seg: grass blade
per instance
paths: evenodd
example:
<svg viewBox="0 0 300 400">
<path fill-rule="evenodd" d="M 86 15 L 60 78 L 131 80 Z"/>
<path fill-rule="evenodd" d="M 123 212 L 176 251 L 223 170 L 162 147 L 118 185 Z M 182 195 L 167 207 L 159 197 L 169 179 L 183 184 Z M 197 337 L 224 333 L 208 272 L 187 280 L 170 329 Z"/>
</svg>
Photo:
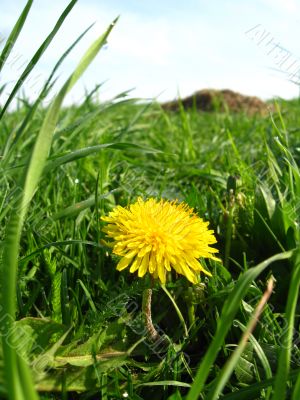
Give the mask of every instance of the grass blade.
<svg viewBox="0 0 300 400">
<path fill-rule="evenodd" d="M 43 87 L 40 94 L 32 106 L 29 110 L 21 125 L 15 133 L 14 129 L 10 135 L 9 135 L 5 145 L 3 156 L 3 163 L 5 162 L 4 167 L 9 161 L 10 157 L 12 154 L 15 146 L 24 132 L 26 128 L 32 119 L 38 107 L 42 101 L 47 95 L 51 88 L 53 84 L 52 80 L 56 72 L 64 60 L 73 49 L 84 36 L 91 28 L 94 25 L 92 24 L 81 34 L 63 54 L 55 65 Z"/>
<path fill-rule="evenodd" d="M 41 128 L 38 134 L 31 156 L 25 178 L 21 179 L 20 186 L 23 190 L 22 195 L 19 200 L 18 208 L 12 213 L 10 220 L 7 225 L 3 254 L 3 259 L 1 270 L 2 293 L 0 315 L 1 319 L 6 318 L 7 323 L 3 330 L 3 341 L 2 339 L 8 393 L 11 400 L 24 400 L 29 398 L 27 393 L 34 393 L 33 381 L 29 369 L 28 365 L 18 358 L 17 350 L 9 344 L 6 339 L 7 335 L 14 336 L 13 323 L 15 319 L 16 309 L 16 288 L 19 247 L 22 229 L 26 213 L 30 202 L 37 188 L 39 180 L 42 174 L 51 145 L 53 134 L 58 118 L 60 109 L 65 96 L 74 85 L 95 57 L 105 42 L 114 25 L 114 22 L 101 37 L 99 37 L 91 46 L 84 55 L 74 72 L 66 82 L 50 106 L 47 112 Z M 74 5 L 72 1 L 67 9 Z M 28 376 L 24 383 L 23 377 Z M 34 400 L 33 394 L 30 398 Z"/>
<path fill-rule="evenodd" d="M 27 17 L 33 2 L 33 0 L 28 0 L 21 14 L 14 27 L 7 40 L 0 56 L 0 73 L 3 68 L 8 57 L 11 52 L 18 37 L 22 29 Z"/>
<path fill-rule="evenodd" d="M 13 89 L 2 109 L 0 113 L 0 120 L 1 120 L 7 109 L 10 104 L 18 91 L 22 86 L 29 75 L 41 57 L 62 25 L 65 19 L 74 6 L 78 0 L 72 0 L 66 8 L 58 20 L 53 29 L 45 40 L 36 52 L 33 57 L 29 62 L 25 69 L 18 80 Z"/>
<path fill-rule="evenodd" d="M 24 209 L 31 199 L 33 195 L 40 177 L 44 168 L 51 144 L 54 130 L 58 119 L 58 115 L 64 98 L 84 72 L 88 66 L 93 60 L 101 48 L 104 44 L 116 21 L 116 19 L 106 31 L 105 34 L 100 36 L 90 47 L 81 60 L 73 73 L 66 82 L 52 103 L 46 115 L 36 141 L 33 151 L 26 178 L 22 211 Z"/>
<path fill-rule="evenodd" d="M 51 171 L 59 166 L 79 159 L 98 152 L 104 149 L 109 148 L 119 150 L 130 149 L 135 150 L 139 150 L 150 153 L 156 153 L 160 152 L 160 151 L 135 144 L 131 143 L 105 143 L 103 144 L 97 145 L 76 150 L 72 152 L 48 161 L 45 167 L 45 172 Z"/>
<path fill-rule="evenodd" d="M 252 281 L 258 277 L 270 264 L 276 261 L 287 259 L 292 256 L 293 252 L 289 250 L 289 252 L 280 253 L 273 256 L 247 271 L 239 278 L 232 292 L 231 292 L 224 305 L 220 319 L 218 321 L 217 330 L 207 351 L 199 367 L 193 384 L 187 396 L 187 400 L 196 400 L 202 391 L 207 378 L 209 374 L 210 369 L 214 362 L 228 332 L 232 324 L 235 315 L 238 310 L 241 301 L 245 295 Z"/>
<path fill-rule="evenodd" d="M 212 390 L 208 394 L 206 398 L 208 400 L 217 400 L 222 392 L 233 371 L 241 356 L 247 344 L 248 340 L 256 325 L 259 317 L 262 311 L 272 292 L 273 288 L 273 279 L 270 279 L 267 290 L 264 294 L 257 306 L 237 347 L 220 372 L 214 384 Z"/>
<path fill-rule="evenodd" d="M 292 400 L 298 400 L 300 397 L 300 370 L 298 374 L 298 375 L 294 389 L 292 396 Z"/>
<path fill-rule="evenodd" d="M 268 379 L 255 383 L 254 383 L 239 390 L 235 392 L 227 394 L 222 397 L 222 399 L 227 400 L 248 400 L 259 399 L 259 394 L 262 390 L 274 385 L 275 377 L 271 377 L 273 378 Z M 289 372 L 288 379 L 290 381 L 295 381 L 298 374 L 299 375 L 300 373 L 300 368 L 293 370 Z M 298 398 L 294 398 L 296 399 L 291 399 L 294 400 L 298 400 Z"/>
<path fill-rule="evenodd" d="M 275 379 L 274 393 L 272 399 L 273 400 L 280 400 L 286 398 L 286 389 L 289 372 L 290 368 L 291 352 L 293 345 L 294 326 L 295 314 L 298 298 L 299 293 L 300 277 L 300 251 L 295 256 L 294 263 L 294 267 L 289 290 L 285 314 L 286 316 L 287 325 L 285 334 L 283 337 L 283 341 L 279 357 L 278 367 Z"/>
</svg>

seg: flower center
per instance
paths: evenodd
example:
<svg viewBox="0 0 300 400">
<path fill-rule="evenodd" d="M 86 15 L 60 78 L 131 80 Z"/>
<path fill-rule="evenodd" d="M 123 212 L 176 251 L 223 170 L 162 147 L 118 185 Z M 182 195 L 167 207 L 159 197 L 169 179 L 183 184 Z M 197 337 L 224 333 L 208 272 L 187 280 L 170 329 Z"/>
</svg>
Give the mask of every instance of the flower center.
<svg viewBox="0 0 300 400">
<path fill-rule="evenodd" d="M 149 233 L 148 239 L 148 243 L 152 245 L 154 249 L 157 249 L 165 240 L 165 235 L 163 232 L 157 231 L 151 231 L 153 232 Z"/>
</svg>

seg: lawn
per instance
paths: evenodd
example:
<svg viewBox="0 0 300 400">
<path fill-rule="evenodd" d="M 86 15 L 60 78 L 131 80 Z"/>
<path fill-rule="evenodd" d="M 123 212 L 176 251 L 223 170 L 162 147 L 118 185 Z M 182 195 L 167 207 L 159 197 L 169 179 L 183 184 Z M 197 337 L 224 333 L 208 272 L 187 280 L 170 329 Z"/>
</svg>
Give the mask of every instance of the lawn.
<svg viewBox="0 0 300 400">
<path fill-rule="evenodd" d="M 1 102 L 0 115 L 0 248 L 1 272 L 0 313 L 2 344 L 0 352 L 0 397 L 4 399 L 169 399 L 247 399 L 298 400 L 300 396 L 300 350 L 298 294 L 300 279 L 299 229 L 300 183 L 299 101 L 269 100 L 273 110 L 265 117 L 217 110 L 209 113 L 181 107 L 177 112 L 165 111 L 159 103 L 130 98 L 124 93 L 107 102 L 100 102 L 98 85 L 80 104 L 67 107 L 63 105 L 64 98 L 97 55 L 114 25 L 113 23 L 103 35 L 94 42 L 74 69 L 73 73 L 47 106 L 43 105 L 43 98 L 49 94 L 62 62 L 76 42 L 60 58 L 40 95 L 33 101 L 16 95 L 60 27 L 52 32 L 24 70 L 6 103 Z M 140 199 L 152 199 L 172 202 L 174 206 L 184 203 L 214 231 L 219 260 L 200 258 L 201 265 L 212 275 L 197 274 L 197 282 L 193 283 L 173 270 L 167 273 L 165 285 L 148 274 L 142 277 L 128 269 L 116 270 L 120 257 L 114 253 L 105 231 L 105 217 L 118 206 L 126 208 Z M 0 55 L 0 72 L 21 31 L 32 2 L 28 2 Z M 145 294 L 152 288 L 152 320 L 159 337 L 151 338 L 145 318 Z M 74 4 L 73 0 L 61 16 L 60 25 Z"/>
</svg>

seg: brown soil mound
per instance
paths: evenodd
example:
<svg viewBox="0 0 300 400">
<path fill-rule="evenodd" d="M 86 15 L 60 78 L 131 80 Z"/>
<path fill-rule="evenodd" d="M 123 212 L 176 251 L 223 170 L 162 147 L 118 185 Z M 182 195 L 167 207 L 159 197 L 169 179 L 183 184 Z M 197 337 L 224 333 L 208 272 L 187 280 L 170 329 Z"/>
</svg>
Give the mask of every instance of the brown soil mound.
<svg viewBox="0 0 300 400">
<path fill-rule="evenodd" d="M 243 95 L 228 89 L 221 90 L 205 89 L 196 92 L 192 95 L 180 100 L 185 109 L 194 108 L 198 110 L 209 111 L 217 111 L 224 112 L 228 110 L 230 112 L 244 112 L 249 115 L 259 114 L 260 115 L 267 115 L 272 108 L 272 106 L 267 104 L 257 97 Z M 162 106 L 165 110 L 178 111 L 179 109 L 179 104 L 178 100 L 163 103 Z"/>
</svg>

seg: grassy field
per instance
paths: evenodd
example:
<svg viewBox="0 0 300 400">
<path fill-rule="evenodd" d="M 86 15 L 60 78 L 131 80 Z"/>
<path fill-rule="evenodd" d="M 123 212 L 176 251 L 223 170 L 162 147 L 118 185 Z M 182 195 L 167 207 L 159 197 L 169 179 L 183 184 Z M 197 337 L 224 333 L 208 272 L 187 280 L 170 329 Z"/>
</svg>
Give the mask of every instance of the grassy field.
<svg viewBox="0 0 300 400">
<path fill-rule="evenodd" d="M 1 272 L 0 313 L 2 344 L 0 352 L 0 398 L 18 399 L 187 399 L 247 399 L 298 400 L 300 396 L 300 350 L 298 293 L 300 280 L 299 229 L 300 189 L 299 101 L 277 101 L 273 112 L 265 117 L 216 111 L 211 113 L 184 110 L 174 113 L 164 111 L 159 104 L 127 99 L 126 93 L 108 102 L 98 103 L 98 89 L 88 94 L 81 104 L 63 108 L 64 97 L 80 77 L 105 42 L 113 24 L 89 49 L 65 84 L 47 107 L 42 107 L 42 98 L 51 91 L 56 72 L 67 53 L 63 55 L 37 101 L 18 100 L 12 112 L 2 102 L 0 112 L 0 240 Z M 213 277 L 200 274 L 198 283 L 193 285 L 182 275 L 169 274 L 165 287 L 125 270 L 120 272 L 115 269 L 119 259 L 107 245 L 101 218 L 119 205 L 126 207 L 140 198 L 175 200 L 188 204 L 215 232 L 221 262 L 204 259 L 200 261 Z M 144 290 L 152 286 L 152 319 L 163 340 L 151 341 L 144 323 L 142 302 Z M 32 2 L 28 2 L 0 58 L 0 72 L 21 28 Z M 8 102 L 15 100 L 17 92 L 41 55 L 36 53 Z M 61 19 L 61 23 L 74 4 L 74 0 Z"/>
</svg>

